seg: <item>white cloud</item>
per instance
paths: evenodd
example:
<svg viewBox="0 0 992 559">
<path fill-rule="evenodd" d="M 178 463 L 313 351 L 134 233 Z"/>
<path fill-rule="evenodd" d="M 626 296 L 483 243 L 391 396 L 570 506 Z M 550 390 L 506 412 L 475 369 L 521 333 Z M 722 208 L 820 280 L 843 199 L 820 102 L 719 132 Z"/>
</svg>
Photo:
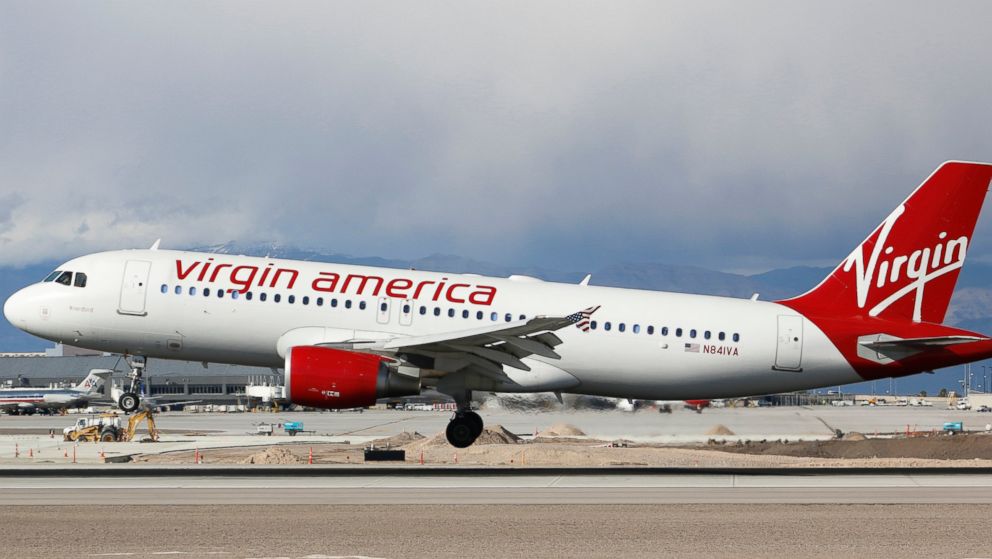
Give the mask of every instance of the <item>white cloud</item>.
<svg viewBox="0 0 992 559">
<path fill-rule="evenodd" d="M 733 269 L 840 258 L 943 159 L 992 159 L 992 114 L 986 106 L 992 78 L 986 71 L 988 3 L 956 4 L 954 10 L 925 4 L 663 3 L 416 3 L 131 4 L 0 7 L 0 201 L 14 193 L 23 200 L 0 215 L 0 259 L 13 263 L 67 256 L 102 248 L 145 245 L 162 236 L 166 246 L 271 239 L 356 253 L 406 257 L 444 251 L 504 262 L 541 262 L 579 268 L 620 260 L 674 260 Z"/>
</svg>

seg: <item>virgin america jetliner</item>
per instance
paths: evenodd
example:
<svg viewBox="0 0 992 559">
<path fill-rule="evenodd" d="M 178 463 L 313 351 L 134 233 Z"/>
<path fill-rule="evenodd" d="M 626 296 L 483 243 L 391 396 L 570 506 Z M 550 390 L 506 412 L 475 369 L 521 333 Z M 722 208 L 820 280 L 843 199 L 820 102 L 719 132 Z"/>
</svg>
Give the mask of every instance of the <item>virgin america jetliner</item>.
<svg viewBox="0 0 992 559">
<path fill-rule="evenodd" d="M 942 324 L 992 176 L 992 164 L 949 162 L 940 166 L 815 288 L 795 298 L 773 302 L 637 290 L 551 283 L 524 276 L 499 278 L 164 250 L 124 250 L 86 255 L 65 263 L 41 282 L 22 289 L 5 302 L 4 314 L 14 326 L 43 338 L 134 357 L 131 388 L 118 402 L 127 411 L 139 405 L 135 391 L 145 358 L 180 359 L 284 368 L 285 386 L 292 402 L 305 406 L 334 409 L 372 405 L 378 398 L 418 394 L 426 386 L 452 396 L 459 406 L 447 428 L 448 441 L 456 447 L 470 446 L 482 431 L 483 420 L 468 408 L 472 391 L 569 393 L 655 400 L 685 400 L 746 396 L 838 385 L 870 379 L 903 376 L 992 357 L 992 338 Z"/>
</svg>

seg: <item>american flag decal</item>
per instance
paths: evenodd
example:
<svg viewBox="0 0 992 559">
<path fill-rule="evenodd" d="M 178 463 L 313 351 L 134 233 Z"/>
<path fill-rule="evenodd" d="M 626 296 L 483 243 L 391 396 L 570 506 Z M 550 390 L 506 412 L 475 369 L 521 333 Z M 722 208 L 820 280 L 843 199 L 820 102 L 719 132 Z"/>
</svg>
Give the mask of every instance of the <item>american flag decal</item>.
<svg viewBox="0 0 992 559">
<path fill-rule="evenodd" d="M 576 327 L 584 332 L 588 332 L 590 329 L 590 316 L 597 311 L 600 307 L 598 304 L 597 306 L 588 308 L 576 313 L 567 316 L 566 319 L 574 323 Z"/>
<path fill-rule="evenodd" d="M 700 345 L 695 343 L 685 343 L 684 350 L 686 352 L 688 352 L 699 353 L 700 349 Z"/>
</svg>

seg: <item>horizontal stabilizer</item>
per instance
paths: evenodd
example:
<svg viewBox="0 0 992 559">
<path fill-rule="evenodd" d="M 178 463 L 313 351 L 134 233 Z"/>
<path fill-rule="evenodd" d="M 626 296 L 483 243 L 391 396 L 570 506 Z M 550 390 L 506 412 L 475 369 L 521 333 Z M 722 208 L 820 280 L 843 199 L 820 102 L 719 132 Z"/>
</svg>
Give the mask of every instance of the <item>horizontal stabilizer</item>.
<svg viewBox="0 0 992 559">
<path fill-rule="evenodd" d="M 930 350 L 934 350 L 956 345 L 991 340 L 986 337 L 957 335 L 902 339 L 896 338 L 882 334 L 866 336 L 859 339 L 859 356 L 882 362 L 900 359 Z"/>
</svg>

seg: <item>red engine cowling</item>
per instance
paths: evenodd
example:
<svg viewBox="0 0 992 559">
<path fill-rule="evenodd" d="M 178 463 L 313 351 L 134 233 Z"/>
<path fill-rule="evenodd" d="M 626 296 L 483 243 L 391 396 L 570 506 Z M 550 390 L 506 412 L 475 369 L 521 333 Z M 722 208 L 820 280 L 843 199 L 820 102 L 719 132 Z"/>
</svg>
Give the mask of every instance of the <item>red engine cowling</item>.
<svg viewBox="0 0 992 559">
<path fill-rule="evenodd" d="M 298 346 L 290 349 L 286 355 L 285 382 L 291 402 L 305 406 L 329 409 L 339 409 L 370 406 L 379 398 L 420 394 L 420 378 L 400 374 L 390 367 L 391 360 L 377 355 L 313 346 Z"/>
</svg>

